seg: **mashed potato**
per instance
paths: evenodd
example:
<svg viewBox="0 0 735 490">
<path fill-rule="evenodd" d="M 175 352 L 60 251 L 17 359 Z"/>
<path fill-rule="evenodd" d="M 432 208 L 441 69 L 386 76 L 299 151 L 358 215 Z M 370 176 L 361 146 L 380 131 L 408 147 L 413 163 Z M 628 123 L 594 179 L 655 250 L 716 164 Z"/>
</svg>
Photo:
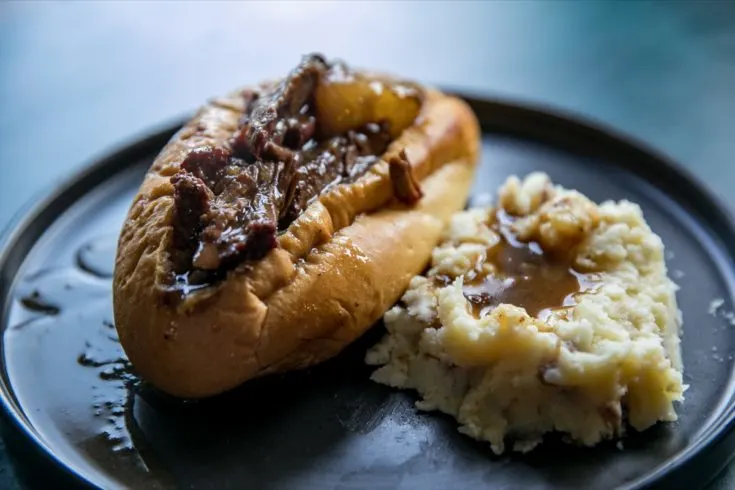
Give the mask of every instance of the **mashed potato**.
<svg viewBox="0 0 735 490">
<path fill-rule="evenodd" d="M 367 353 L 366 363 L 378 366 L 371 379 L 393 387 L 416 390 L 421 396 L 418 409 L 442 411 L 456 418 L 463 434 L 489 442 L 495 453 L 503 453 L 507 443 L 516 451 L 529 451 L 540 443 L 545 433 L 560 432 L 571 442 L 588 446 L 622 435 L 626 424 L 641 431 L 660 421 L 676 421 L 674 402 L 683 401 L 682 367 L 679 344 L 681 316 L 676 303 L 676 285 L 667 277 L 662 240 L 647 226 L 639 206 L 629 201 L 594 203 L 580 193 L 553 185 L 546 174 L 532 173 L 523 180 L 511 176 L 499 190 L 499 206 L 456 213 L 434 253 L 428 273 L 414 278 L 399 304 L 385 314 L 386 336 Z"/>
</svg>

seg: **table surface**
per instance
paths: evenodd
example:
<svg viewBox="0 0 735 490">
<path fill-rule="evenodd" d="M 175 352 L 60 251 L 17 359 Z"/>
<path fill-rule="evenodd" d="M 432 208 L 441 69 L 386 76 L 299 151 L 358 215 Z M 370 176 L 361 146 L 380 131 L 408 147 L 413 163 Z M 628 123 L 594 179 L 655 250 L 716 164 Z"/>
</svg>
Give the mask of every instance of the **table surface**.
<svg viewBox="0 0 735 490">
<path fill-rule="evenodd" d="M 283 74 L 306 52 L 317 51 L 347 60 L 352 64 L 396 72 L 428 83 L 557 107 L 591 117 L 647 142 L 694 172 L 735 209 L 735 164 L 735 141 L 735 2 L 462 2 L 239 2 L 107 2 L 0 2 L 0 226 L 4 226 L 29 198 L 56 184 L 98 156 L 195 109 L 203 100 L 239 85 Z M 0 488 L 22 489 L 16 470 L 0 440 Z M 713 490 L 735 487 L 735 467 L 730 467 L 712 486 Z"/>
</svg>

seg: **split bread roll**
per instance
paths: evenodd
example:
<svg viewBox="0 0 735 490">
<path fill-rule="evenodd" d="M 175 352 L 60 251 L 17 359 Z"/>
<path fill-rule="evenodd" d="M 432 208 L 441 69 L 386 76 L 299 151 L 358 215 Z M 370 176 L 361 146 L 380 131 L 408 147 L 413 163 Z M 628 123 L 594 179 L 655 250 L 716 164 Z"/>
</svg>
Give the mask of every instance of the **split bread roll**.
<svg viewBox="0 0 735 490">
<path fill-rule="evenodd" d="M 465 102 L 432 89 L 385 75 L 354 71 L 340 63 L 329 63 L 319 55 L 309 55 L 287 77 L 210 101 L 171 139 L 152 164 L 130 208 L 119 239 L 114 274 L 114 315 L 120 341 L 137 374 L 158 388 L 177 397 L 198 398 L 221 393 L 257 376 L 307 367 L 333 357 L 372 326 L 402 295 L 412 277 L 423 271 L 450 215 L 465 206 L 479 154 L 480 136 L 477 120 Z"/>
</svg>

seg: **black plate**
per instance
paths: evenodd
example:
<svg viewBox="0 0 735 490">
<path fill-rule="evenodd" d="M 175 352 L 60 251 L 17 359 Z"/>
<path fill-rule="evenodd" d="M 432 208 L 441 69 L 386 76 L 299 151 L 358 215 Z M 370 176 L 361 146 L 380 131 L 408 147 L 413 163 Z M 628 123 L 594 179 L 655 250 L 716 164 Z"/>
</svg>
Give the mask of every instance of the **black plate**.
<svg viewBox="0 0 735 490">
<path fill-rule="evenodd" d="M 8 237 L 0 263 L 4 367 L 1 382 L 3 404 L 10 428 L 51 466 L 101 487 L 180 488 L 432 489 L 477 488 L 694 488 L 705 484 L 733 454 L 733 358 L 735 335 L 733 308 L 735 227 L 722 206 L 688 174 L 639 144 L 563 115 L 504 102 L 470 99 L 485 131 L 483 164 L 477 175 L 473 200 L 493 192 L 508 175 L 544 170 L 559 184 L 581 190 L 595 200 L 627 198 L 640 203 L 651 226 L 666 242 L 669 271 L 682 286 L 678 296 L 685 322 L 683 346 L 685 381 L 691 385 L 677 423 L 661 425 L 625 440 L 623 452 L 612 442 L 589 451 L 567 447 L 551 439 L 531 455 L 494 457 L 487 446 L 460 435 L 450 417 L 416 412 L 413 393 L 399 392 L 368 381 L 371 370 L 362 363 L 364 351 L 380 336 L 378 326 L 336 359 L 312 369 L 252 382 L 233 392 L 204 402 L 188 403 L 173 400 L 138 382 L 128 371 L 112 327 L 110 284 L 116 236 L 132 197 L 151 160 L 176 129 L 171 128 L 139 142 L 95 164 L 36 206 Z M 724 298 L 725 304 L 714 315 L 707 312 L 713 299 Z"/>
</svg>

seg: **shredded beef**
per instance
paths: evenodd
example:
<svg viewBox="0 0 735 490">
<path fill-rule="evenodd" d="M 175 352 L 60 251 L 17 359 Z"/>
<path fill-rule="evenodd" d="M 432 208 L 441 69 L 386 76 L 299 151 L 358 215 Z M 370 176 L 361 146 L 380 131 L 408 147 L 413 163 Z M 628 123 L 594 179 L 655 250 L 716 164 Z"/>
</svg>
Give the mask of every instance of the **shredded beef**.
<svg viewBox="0 0 735 490">
<path fill-rule="evenodd" d="M 221 148 L 207 147 L 193 150 L 181 165 L 181 171 L 170 179 L 175 189 L 174 234 L 171 256 L 176 277 L 175 285 L 205 285 L 221 278 L 223 274 L 245 262 L 260 259 L 277 245 L 277 233 L 287 228 L 321 192 L 330 186 L 343 182 L 350 182 L 365 173 L 385 151 L 391 140 L 388 125 L 377 121 L 343 135 L 320 139 L 313 105 L 313 92 L 321 77 L 326 76 L 331 68 L 321 56 L 309 55 L 279 84 L 263 92 L 247 91 L 243 93 L 247 108 L 238 128 L 226 146 Z M 339 65 L 340 74 L 347 68 Z"/>
</svg>

